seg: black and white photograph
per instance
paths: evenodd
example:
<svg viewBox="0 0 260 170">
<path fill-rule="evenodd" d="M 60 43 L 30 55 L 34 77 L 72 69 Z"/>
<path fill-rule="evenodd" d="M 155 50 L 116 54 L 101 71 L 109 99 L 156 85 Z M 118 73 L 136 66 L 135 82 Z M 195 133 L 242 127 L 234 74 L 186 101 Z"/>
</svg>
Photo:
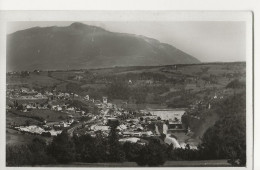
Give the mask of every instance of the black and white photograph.
<svg viewBox="0 0 260 170">
<path fill-rule="evenodd" d="M 198 11 L 166 12 L 150 11 L 114 12 L 100 11 L 78 13 L 62 12 L 56 17 L 52 13 L 38 12 L 31 18 L 18 12 L 6 15 L 5 26 L 5 54 L 6 58 L 5 87 L 5 118 L 2 122 L 5 127 L 5 167 L 147 167 L 219 167 L 223 168 L 238 167 L 251 167 L 253 150 L 252 67 L 253 62 L 252 43 L 252 12 L 242 11 L 222 12 Z M 60 18 L 61 14 L 68 14 L 67 20 L 65 15 Z"/>
</svg>

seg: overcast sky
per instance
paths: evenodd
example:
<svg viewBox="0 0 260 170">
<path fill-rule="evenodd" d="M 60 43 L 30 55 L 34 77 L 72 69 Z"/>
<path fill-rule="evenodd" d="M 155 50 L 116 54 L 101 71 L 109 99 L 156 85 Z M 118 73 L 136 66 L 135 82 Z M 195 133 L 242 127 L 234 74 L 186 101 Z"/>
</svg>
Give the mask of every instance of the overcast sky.
<svg viewBox="0 0 260 170">
<path fill-rule="evenodd" d="M 89 22 L 81 22 L 90 25 L 99 26 L 109 31 L 127 33 L 142 35 L 159 40 L 161 42 L 170 44 L 204 62 L 212 62 L 219 61 L 223 62 L 236 61 L 246 61 L 246 26 L 244 22 L 210 21 L 199 21 L 169 22 L 132 22 L 134 21 L 126 22 L 118 21 L 120 22 L 103 21 L 101 22 L 95 21 Z M 74 22 L 10 22 L 7 27 L 7 33 L 12 33 L 16 31 L 38 26 L 42 27 L 51 26 L 67 26 Z"/>
</svg>

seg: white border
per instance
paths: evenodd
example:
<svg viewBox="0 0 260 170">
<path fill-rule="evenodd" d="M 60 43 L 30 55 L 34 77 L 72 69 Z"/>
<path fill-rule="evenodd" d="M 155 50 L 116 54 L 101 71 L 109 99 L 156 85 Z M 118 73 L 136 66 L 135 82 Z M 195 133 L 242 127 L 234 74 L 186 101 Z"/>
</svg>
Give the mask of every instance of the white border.
<svg viewBox="0 0 260 170">
<path fill-rule="evenodd" d="M 257 8 L 258 0 L 197 0 L 108 0 L 75 0 L 29 0 L 0 0 L 0 9 L 3 10 L 252 10 Z"/>
<path fill-rule="evenodd" d="M 252 169 L 252 163 L 253 135 L 252 102 L 252 53 L 253 55 L 252 46 L 252 13 L 249 11 L 188 11 L 115 11 L 8 11 L 2 11 L 0 14 L 0 35 L 1 39 L 0 48 L 1 55 L 0 59 L 1 67 L 1 74 L 0 79 L 1 85 L 0 92 L 1 100 L 0 107 L 1 115 L 0 113 L 1 127 L 1 149 L 3 154 L 1 154 L 1 167 L 5 167 L 5 104 L 5 76 L 6 64 L 5 53 L 6 45 L 5 40 L 6 36 L 6 23 L 10 21 L 246 21 L 246 37 L 247 35 L 246 44 L 247 80 L 247 159 L 247 169 Z M 217 168 L 208 168 L 211 169 L 246 169 L 244 168 L 226 168 L 221 167 Z M 199 167 L 197 168 L 180 168 L 183 169 L 206 169 Z M 51 170 L 56 168 L 47 168 Z M 6 168 L 9 169 L 17 169 L 15 168 Z"/>
</svg>

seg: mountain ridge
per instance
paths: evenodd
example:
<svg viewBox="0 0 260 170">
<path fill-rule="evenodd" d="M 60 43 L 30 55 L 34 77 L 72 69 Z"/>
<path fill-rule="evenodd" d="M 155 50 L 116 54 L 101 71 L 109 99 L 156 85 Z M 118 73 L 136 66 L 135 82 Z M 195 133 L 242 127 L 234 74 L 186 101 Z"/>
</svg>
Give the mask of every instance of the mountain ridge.
<svg viewBox="0 0 260 170">
<path fill-rule="evenodd" d="M 146 66 L 172 64 L 189 64 L 200 63 L 200 61 L 173 46 L 145 36 L 123 33 L 111 32 L 99 27 L 76 22 L 68 26 L 62 27 L 53 26 L 49 27 L 35 27 L 24 30 L 21 30 L 7 35 L 7 71 L 31 70 L 38 69 L 42 70 L 65 69 L 76 69 L 99 68 L 119 66 Z"/>
</svg>

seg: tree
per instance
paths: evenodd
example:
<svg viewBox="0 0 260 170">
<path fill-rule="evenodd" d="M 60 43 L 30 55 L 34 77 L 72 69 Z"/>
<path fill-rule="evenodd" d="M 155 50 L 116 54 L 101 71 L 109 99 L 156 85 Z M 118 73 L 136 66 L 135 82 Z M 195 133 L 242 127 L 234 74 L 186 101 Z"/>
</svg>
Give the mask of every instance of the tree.
<svg viewBox="0 0 260 170">
<path fill-rule="evenodd" d="M 47 106 L 48 109 L 51 109 L 52 107 L 49 103 Z"/>
<path fill-rule="evenodd" d="M 122 81 L 118 80 L 114 81 L 113 80 L 112 84 L 109 85 L 107 89 L 107 96 L 108 94 L 109 98 L 116 99 L 121 99 L 123 100 L 128 99 L 128 98 L 130 94 L 130 89 L 127 85 L 127 84 Z"/>
<path fill-rule="evenodd" d="M 63 132 L 55 137 L 54 137 L 52 142 L 49 146 L 48 149 L 48 153 L 54 157 L 59 163 L 67 163 L 71 162 L 75 160 L 75 147 L 73 142 L 70 138 L 67 132 L 65 131 L 63 131 Z"/>
<path fill-rule="evenodd" d="M 141 149 L 145 146 L 139 145 L 141 144 L 127 142 L 125 144 L 124 142 L 123 149 L 124 150 L 126 157 L 127 161 L 134 162 L 138 161 L 138 160 L 140 153 Z"/>
<path fill-rule="evenodd" d="M 108 137 L 109 151 L 108 149 L 109 155 L 109 161 L 114 162 L 123 162 L 125 159 L 125 153 L 124 153 L 122 145 L 119 142 L 119 137 L 117 133 L 117 129 L 118 123 L 113 123 L 111 124 L 110 125 L 110 132 Z"/>
<path fill-rule="evenodd" d="M 94 111 L 92 111 L 93 115 L 98 115 L 99 113 L 99 108 L 96 106 L 94 106 L 92 110 Z"/>
<path fill-rule="evenodd" d="M 245 88 L 246 85 L 245 82 L 242 82 L 237 79 L 234 80 L 227 84 L 226 88 L 238 89 L 239 88 Z"/>
<path fill-rule="evenodd" d="M 83 90 L 80 86 L 79 84 L 75 83 L 70 83 L 66 84 L 66 91 L 70 93 L 81 94 L 82 94 Z"/>
<path fill-rule="evenodd" d="M 49 132 L 42 132 L 42 134 L 40 135 L 47 137 L 51 137 L 51 133 Z"/>
<path fill-rule="evenodd" d="M 24 109 L 23 105 L 19 105 L 17 106 L 17 110 L 23 111 L 22 110 Z"/>
<path fill-rule="evenodd" d="M 20 73 L 21 77 L 23 77 L 24 78 L 30 75 L 30 72 L 26 71 L 21 71 L 21 75 Z"/>
<path fill-rule="evenodd" d="M 30 126 L 31 120 L 29 119 L 28 118 L 25 122 L 26 126 Z"/>
<path fill-rule="evenodd" d="M 73 136 L 73 140 L 75 144 L 76 158 L 77 161 L 86 162 L 91 162 L 89 163 L 98 162 L 104 162 L 107 160 L 106 147 L 106 142 L 102 137 L 98 136 L 95 138 L 93 138 L 89 135 L 82 135 L 84 136 L 76 137 L 78 136 Z"/>
<path fill-rule="evenodd" d="M 159 143 L 154 141 L 149 141 L 149 144 L 144 147 L 141 149 L 139 157 L 137 159 L 136 163 L 141 166 L 147 166 L 145 165 L 152 166 L 159 166 L 164 164 L 167 158 L 166 149 L 166 148 Z"/>
<path fill-rule="evenodd" d="M 209 159 L 227 159 L 232 165 L 237 166 L 244 166 L 246 163 L 246 122 L 245 105 L 246 97 L 244 93 L 235 95 L 218 104 L 218 105 L 213 107 L 218 114 L 223 117 L 216 122 L 214 126 L 210 128 L 204 133 L 201 146 L 204 151 L 207 155 Z"/>
<path fill-rule="evenodd" d="M 201 67 L 201 72 L 203 73 L 207 73 L 210 68 L 211 67 Z"/>
<path fill-rule="evenodd" d="M 47 156 L 46 150 L 47 146 L 45 140 L 38 138 L 34 138 L 29 144 L 23 145 L 7 145 L 6 150 L 6 160 L 7 166 L 22 166 L 26 165 L 26 166 L 30 165 L 32 166 L 36 165 L 40 165 L 55 164 L 56 163 L 54 158 L 48 155 Z"/>
</svg>

